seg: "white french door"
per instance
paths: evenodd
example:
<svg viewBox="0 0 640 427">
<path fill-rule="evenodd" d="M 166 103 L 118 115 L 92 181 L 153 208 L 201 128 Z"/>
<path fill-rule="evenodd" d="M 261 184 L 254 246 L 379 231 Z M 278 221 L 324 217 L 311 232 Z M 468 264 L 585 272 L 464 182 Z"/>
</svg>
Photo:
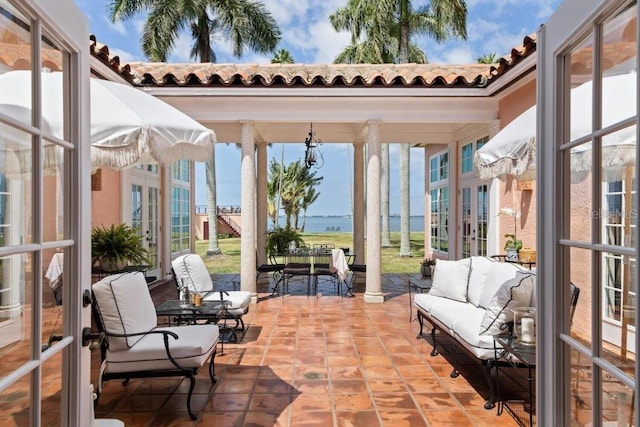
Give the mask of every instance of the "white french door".
<svg viewBox="0 0 640 427">
<path fill-rule="evenodd" d="M 131 196 L 123 198 L 123 207 L 126 221 L 142 236 L 141 243 L 148 250 L 149 266 L 147 277 L 159 277 L 160 269 L 160 252 L 162 240 L 160 226 L 160 180 L 157 166 L 149 165 L 144 165 L 127 171 L 128 178 L 124 180 Z"/>
<path fill-rule="evenodd" d="M 640 422 L 637 375 L 640 365 L 637 355 L 639 345 L 635 336 L 638 326 L 637 284 L 640 277 L 636 262 L 640 251 L 637 235 L 639 203 L 634 191 L 640 176 L 638 166 L 638 4 L 636 0 L 565 0 L 538 34 L 538 53 L 537 222 L 538 226 L 537 301 L 546 303 L 538 305 L 537 404 L 538 425 L 605 426 L 639 426 Z M 575 312 L 569 296 L 571 283 L 581 289 Z"/>
<path fill-rule="evenodd" d="M 470 180 L 462 183 L 459 195 L 460 198 L 459 203 L 460 208 L 458 229 L 460 254 L 459 257 L 464 258 L 478 255 L 487 256 L 487 237 L 488 215 L 488 185 L 476 180 Z"/>
</svg>

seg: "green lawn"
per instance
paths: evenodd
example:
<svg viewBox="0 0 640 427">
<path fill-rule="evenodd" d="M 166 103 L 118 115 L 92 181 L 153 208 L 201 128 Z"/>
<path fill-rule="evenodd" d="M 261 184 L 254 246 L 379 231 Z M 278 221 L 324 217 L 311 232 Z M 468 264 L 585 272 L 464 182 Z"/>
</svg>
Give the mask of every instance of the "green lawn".
<svg viewBox="0 0 640 427">
<path fill-rule="evenodd" d="M 383 273 L 418 273 L 420 269 L 420 262 L 424 257 L 424 232 L 413 232 L 410 236 L 412 257 L 398 257 L 400 242 L 400 232 L 393 232 L 391 236 L 392 247 L 380 249 L 382 262 L 381 268 Z M 238 273 L 240 269 L 240 238 L 219 239 L 219 246 L 224 254 L 206 258 L 205 253 L 208 246 L 208 241 L 196 241 L 196 252 L 202 256 L 210 272 L 215 273 Z M 352 233 L 301 233 L 306 245 L 333 243 L 338 248 L 352 246 Z"/>
</svg>

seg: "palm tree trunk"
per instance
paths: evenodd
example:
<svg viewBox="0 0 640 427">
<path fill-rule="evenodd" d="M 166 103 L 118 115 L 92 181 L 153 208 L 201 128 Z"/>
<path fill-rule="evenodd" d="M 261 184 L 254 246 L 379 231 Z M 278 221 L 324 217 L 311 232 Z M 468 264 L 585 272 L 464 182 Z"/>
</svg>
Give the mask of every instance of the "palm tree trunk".
<svg viewBox="0 0 640 427">
<path fill-rule="evenodd" d="M 389 216 L 390 213 L 389 206 L 389 144 L 381 144 L 381 191 L 381 209 L 382 213 L 381 236 L 381 247 L 391 247 L 390 235 Z"/>
<path fill-rule="evenodd" d="M 221 250 L 218 245 L 217 209 L 216 183 L 215 170 L 215 149 L 214 149 L 210 160 L 206 164 L 207 201 L 207 207 L 209 226 L 209 244 L 206 253 L 207 256 L 222 254 Z"/>
<path fill-rule="evenodd" d="M 410 157 L 410 144 L 400 144 L 399 156 L 400 182 L 400 202 L 401 206 L 400 213 L 400 220 L 401 224 L 400 231 L 400 256 L 411 256 L 410 245 L 410 231 L 409 227 L 410 203 L 409 171 Z M 399 63 L 409 63 L 409 48 L 410 28 L 408 19 L 409 17 L 409 0 L 402 0 L 400 14 Z"/>
</svg>

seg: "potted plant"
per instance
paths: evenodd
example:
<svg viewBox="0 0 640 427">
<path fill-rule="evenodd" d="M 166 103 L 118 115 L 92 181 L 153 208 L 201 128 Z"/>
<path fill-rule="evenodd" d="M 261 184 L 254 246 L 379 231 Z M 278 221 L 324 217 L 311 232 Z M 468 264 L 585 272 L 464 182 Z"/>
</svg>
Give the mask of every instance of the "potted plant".
<svg viewBox="0 0 640 427">
<path fill-rule="evenodd" d="M 421 261 L 421 274 L 423 278 L 427 278 L 432 277 L 434 266 L 435 268 L 436 260 L 431 258 L 432 257 L 428 257 Z"/>
<path fill-rule="evenodd" d="M 108 228 L 103 226 L 95 227 L 92 231 L 92 265 L 100 268 L 105 271 L 119 271 L 128 265 L 134 265 L 148 263 L 148 251 L 142 246 L 141 242 L 142 236 L 137 231 L 126 224 L 112 225 Z"/>
<path fill-rule="evenodd" d="M 523 241 L 517 238 L 517 220 L 521 215 L 520 211 L 509 208 L 502 208 L 499 214 L 504 214 L 513 217 L 514 224 L 514 228 L 513 233 L 508 233 L 504 235 L 506 239 L 504 248 L 506 252 L 506 259 L 509 261 L 517 261 L 519 256 L 519 252 L 523 245 Z"/>
<path fill-rule="evenodd" d="M 299 233 L 294 229 L 290 227 L 276 227 L 275 229 L 267 233 L 266 249 L 269 256 L 283 255 L 293 241 L 298 246 L 304 245 L 304 241 Z"/>
</svg>

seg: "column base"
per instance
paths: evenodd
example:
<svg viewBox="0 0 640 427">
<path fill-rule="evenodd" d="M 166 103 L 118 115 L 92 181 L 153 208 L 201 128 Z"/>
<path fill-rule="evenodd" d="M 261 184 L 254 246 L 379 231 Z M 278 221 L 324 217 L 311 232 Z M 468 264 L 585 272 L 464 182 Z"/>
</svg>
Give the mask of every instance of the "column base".
<svg viewBox="0 0 640 427">
<path fill-rule="evenodd" d="M 367 303 L 373 303 L 382 304 L 384 301 L 384 295 L 381 293 L 371 293 L 365 292 L 364 297 L 364 302 Z"/>
<path fill-rule="evenodd" d="M 257 304 L 258 300 L 258 294 L 254 292 L 251 295 L 251 304 Z"/>
</svg>

